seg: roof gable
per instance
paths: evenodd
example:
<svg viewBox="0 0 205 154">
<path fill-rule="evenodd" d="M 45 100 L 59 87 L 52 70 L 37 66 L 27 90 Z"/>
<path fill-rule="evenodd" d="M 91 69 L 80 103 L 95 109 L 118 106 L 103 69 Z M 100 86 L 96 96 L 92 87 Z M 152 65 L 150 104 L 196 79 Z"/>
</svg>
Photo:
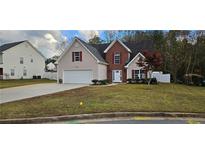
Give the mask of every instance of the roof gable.
<svg viewBox="0 0 205 154">
<path fill-rule="evenodd" d="M 46 59 L 44 55 L 32 45 L 29 41 L 25 40 L 23 41 L 15 42 L 4 44 L 1 46 L 0 47 L 0 53 L 2 53 L 7 50 L 16 46 L 22 43 L 27 43 L 39 54 L 45 59 Z"/>
<path fill-rule="evenodd" d="M 138 42 L 131 43 L 129 42 L 123 42 L 119 40 L 116 40 L 111 43 L 94 44 L 90 44 L 82 40 L 77 37 L 75 37 L 75 38 L 71 44 L 61 55 L 57 61 L 58 63 L 60 60 L 69 49 L 75 41 L 77 41 L 88 50 L 93 57 L 100 63 L 107 64 L 105 60 L 105 57 L 106 53 L 117 41 L 130 52 L 130 58 L 127 64 L 140 52 L 142 53 L 145 49 L 146 50 L 152 51 L 153 49 L 153 41 L 151 40 L 146 40 Z"/>
<path fill-rule="evenodd" d="M 132 51 L 121 41 L 117 39 L 118 40 L 114 40 L 104 51 L 104 53 L 107 53 L 110 48 L 117 42 L 119 42 L 127 51 L 131 53 Z"/>
<path fill-rule="evenodd" d="M 61 54 L 61 55 L 57 61 L 57 63 L 61 60 L 64 55 L 69 51 L 72 46 L 76 41 L 82 45 L 91 55 L 92 57 L 93 55 L 94 60 L 95 58 L 98 63 L 107 64 L 101 55 L 96 48 L 95 48 L 82 40 L 76 37 L 75 38 L 69 47 L 65 50 L 63 54 Z"/>
<path fill-rule="evenodd" d="M 104 63 L 106 63 L 104 59 L 96 48 L 82 40 L 78 38 L 77 38 L 91 53 L 95 58 L 97 58 L 98 61 Z"/>
<path fill-rule="evenodd" d="M 135 57 L 131 59 L 131 61 L 127 63 L 125 67 L 128 68 L 126 67 L 130 67 L 129 66 L 136 58 L 140 56 L 144 58 L 146 57 L 141 53 L 139 52 Z"/>
</svg>

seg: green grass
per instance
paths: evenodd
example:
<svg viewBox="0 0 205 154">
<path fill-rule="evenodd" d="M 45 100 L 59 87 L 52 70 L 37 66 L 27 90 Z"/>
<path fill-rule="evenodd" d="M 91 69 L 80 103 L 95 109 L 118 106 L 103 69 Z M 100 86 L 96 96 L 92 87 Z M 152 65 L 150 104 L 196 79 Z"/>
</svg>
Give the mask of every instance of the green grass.
<svg viewBox="0 0 205 154">
<path fill-rule="evenodd" d="M 28 85 L 34 84 L 45 83 L 49 83 L 56 82 L 55 80 L 41 79 L 20 79 L 18 80 L 0 80 L 0 89 L 14 87 Z"/>
<path fill-rule="evenodd" d="M 171 84 L 148 85 L 138 84 L 121 84 L 119 85 L 106 87 L 104 86 L 93 86 L 76 89 L 43 96 L 7 103 L 0 105 L 0 119 L 11 118 L 35 117 L 44 116 L 53 116 L 73 114 L 93 113 L 102 112 L 130 111 L 150 111 L 183 112 L 205 112 L 205 87 L 199 87 Z M 82 100 L 83 105 L 79 105 Z"/>
</svg>

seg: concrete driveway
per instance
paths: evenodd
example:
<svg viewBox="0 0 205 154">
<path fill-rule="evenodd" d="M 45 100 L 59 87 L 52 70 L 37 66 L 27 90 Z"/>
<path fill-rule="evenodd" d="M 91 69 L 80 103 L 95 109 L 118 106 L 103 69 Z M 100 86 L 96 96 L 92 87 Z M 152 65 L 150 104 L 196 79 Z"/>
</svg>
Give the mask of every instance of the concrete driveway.
<svg viewBox="0 0 205 154">
<path fill-rule="evenodd" d="M 44 84 L 38 84 L 23 86 L 10 88 L 0 89 L 0 104 L 3 103 L 19 100 L 27 98 L 29 98 L 43 95 L 50 94 L 62 91 L 78 88 L 86 86 L 89 86 L 85 84 L 62 84 L 50 83 L 46 83 Z"/>
</svg>

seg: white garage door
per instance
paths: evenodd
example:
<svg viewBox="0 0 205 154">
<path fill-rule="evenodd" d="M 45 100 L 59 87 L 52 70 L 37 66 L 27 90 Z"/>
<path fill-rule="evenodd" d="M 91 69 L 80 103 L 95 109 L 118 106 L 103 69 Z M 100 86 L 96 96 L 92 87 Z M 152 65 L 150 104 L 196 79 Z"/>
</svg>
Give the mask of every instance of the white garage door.
<svg viewBox="0 0 205 154">
<path fill-rule="evenodd" d="M 63 83 L 91 83 L 92 77 L 92 71 L 86 70 L 65 70 L 63 74 Z"/>
</svg>

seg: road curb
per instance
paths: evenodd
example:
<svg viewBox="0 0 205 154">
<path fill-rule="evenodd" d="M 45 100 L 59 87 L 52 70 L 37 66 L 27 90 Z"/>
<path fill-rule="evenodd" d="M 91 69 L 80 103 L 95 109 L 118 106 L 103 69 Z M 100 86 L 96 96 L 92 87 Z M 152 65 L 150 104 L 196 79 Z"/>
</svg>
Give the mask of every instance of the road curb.
<svg viewBox="0 0 205 154">
<path fill-rule="evenodd" d="M 10 119 L 0 119 L 0 124 L 19 124 L 38 123 L 44 123 L 60 121 L 71 120 L 93 119 L 104 118 L 126 117 L 138 116 L 157 117 L 162 117 L 183 118 L 187 117 L 194 118 L 205 118 L 205 113 L 189 113 L 171 112 L 113 112 L 109 113 L 98 113 L 88 114 L 70 115 L 61 116 L 45 117 L 28 118 Z"/>
</svg>

